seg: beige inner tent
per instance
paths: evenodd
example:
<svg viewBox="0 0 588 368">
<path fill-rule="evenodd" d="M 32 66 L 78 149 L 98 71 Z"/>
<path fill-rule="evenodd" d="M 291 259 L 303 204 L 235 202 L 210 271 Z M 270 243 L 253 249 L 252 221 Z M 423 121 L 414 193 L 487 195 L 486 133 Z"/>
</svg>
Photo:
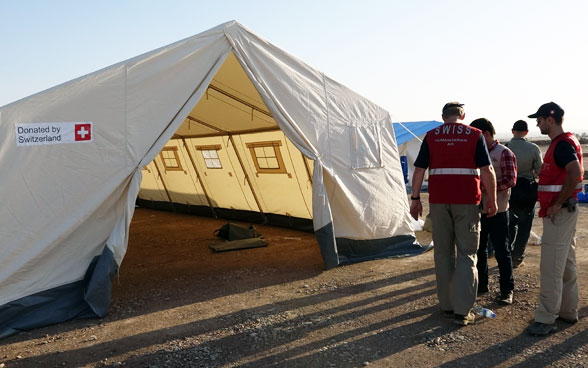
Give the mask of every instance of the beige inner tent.
<svg viewBox="0 0 588 368">
<path fill-rule="evenodd" d="M 209 85 L 204 95 L 186 118 L 173 137 L 150 163 L 143 167 L 143 176 L 138 202 L 147 207 L 170 207 L 197 213 L 217 216 L 220 208 L 222 217 L 231 217 L 231 212 L 221 210 L 235 210 L 242 214 L 241 218 L 267 221 L 266 214 L 312 220 L 312 161 L 304 156 L 281 131 L 233 53 L 231 52 Z"/>
</svg>

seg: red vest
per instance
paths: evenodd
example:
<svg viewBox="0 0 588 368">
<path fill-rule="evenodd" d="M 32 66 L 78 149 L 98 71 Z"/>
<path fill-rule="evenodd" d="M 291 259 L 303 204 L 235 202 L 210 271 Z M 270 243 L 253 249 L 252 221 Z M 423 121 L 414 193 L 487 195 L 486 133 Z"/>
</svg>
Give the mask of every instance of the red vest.
<svg viewBox="0 0 588 368">
<path fill-rule="evenodd" d="M 429 203 L 456 204 L 478 204 L 481 198 L 480 177 L 475 160 L 476 147 L 481 136 L 481 130 L 459 123 L 446 123 L 428 132 L 425 139 L 429 148 Z"/>
<path fill-rule="evenodd" d="M 539 217 L 544 217 L 548 209 L 556 200 L 560 192 L 565 181 L 566 173 L 565 169 L 556 165 L 554 156 L 555 148 L 560 141 L 564 140 L 571 144 L 574 148 L 579 161 L 580 167 L 583 174 L 583 160 L 581 146 L 573 134 L 568 132 L 559 135 L 552 141 L 545 155 L 539 178 L 538 189 L 538 199 L 540 206 Z M 573 193 L 574 198 L 582 188 L 583 175 L 581 175 L 579 183 Z"/>
</svg>

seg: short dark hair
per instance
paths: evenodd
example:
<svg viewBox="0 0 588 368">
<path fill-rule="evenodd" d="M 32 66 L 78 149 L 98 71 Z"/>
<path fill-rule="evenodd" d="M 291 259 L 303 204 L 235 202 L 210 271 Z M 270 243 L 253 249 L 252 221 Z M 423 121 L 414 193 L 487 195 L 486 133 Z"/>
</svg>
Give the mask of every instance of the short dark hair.
<svg viewBox="0 0 588 368">
<path fill-rule="evenodd" d="M 523 120 L 517 120 L 513 125 L 513 126 L 512 130 L 516 131 L 520 131 L 523 132 L 528 131 L 528 127 L 527 123 Z"/>
<path fill-rule="evenodd" d="M 489 132 L 493 137 L 495 134 L 495 130 L 492 123 L 487 119 L 485 118 L 479 118 L 475 120 L 469 125 L 471 126 L 481 130 L 483 132 Z"/>
<path fill-rule="evenodd" d="M 448 117 L 453 116 L 457 116 L 461 117 L 464 113 L 464 112 L 463 106 L 465 105 L 458 102 L 450 102 L 446 104 L 445 104 L 442 110 L 442 116 Z"/>
</svg>

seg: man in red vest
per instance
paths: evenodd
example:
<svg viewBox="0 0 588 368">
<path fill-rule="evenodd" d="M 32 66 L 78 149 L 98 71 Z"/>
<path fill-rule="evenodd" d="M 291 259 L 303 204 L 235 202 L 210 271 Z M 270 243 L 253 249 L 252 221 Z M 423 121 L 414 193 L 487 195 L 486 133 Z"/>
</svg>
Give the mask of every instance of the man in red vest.
<svg viewBox="0 0 588 368">
<path fill-rule="evenodd" d="M 428 132 L 422 143 L 415 165 L 412 182 L 412 191 L 410 211 L 413 218 L 417 219 L 423 213 L 419 195 L 426 169 L 429 168 L 429 197 L 431 220 L 433 228 L 434 256 L 437 286 L 437 294 L 442 312 L 445 316 L 454 318 L 456 324 L 465 325 L 474 323 L 475 317 L 471 310 L 476 299 L 478 284 L 478 275 L 476 267 L 480 228 L 480 215 L 479 204 L 481 199 L 480 178 L 489 194 L 485 206 L 488 211 L 488 217 L 494 216 L 497 210 L 496 195 L 496 179 L 484 138 L 480 130 L 461 123 L 465 116 L 462 103 L 450 102 L 443 107 L 442 116 L 444 124 Z"/>
<path fill-rule="evenodd" d="M 557 330 L 556 319 L 571 324 L 578 322 L 578 291 L 575 255 L 575 232 L 578 215 L 576 207 L 576 195 L 582 189 L 583 173 L 583 162 L 581 146 L 572 133 L 564 132 L 562 126 L 564 110 L 553 101 L 540 106 L 536 113 L 528 116 L 537 119 L 537 125 L 542 133 L 550 136 L 551 142 L 545 155 L 539 178 L 538 189 L 539 217 L 543 219 L 543 230 L 540 267 L 540 284 L 539 304 L 535 312 L 535 322 L 526 330 L 530 335 L 544 336 Z"/>
</svg>

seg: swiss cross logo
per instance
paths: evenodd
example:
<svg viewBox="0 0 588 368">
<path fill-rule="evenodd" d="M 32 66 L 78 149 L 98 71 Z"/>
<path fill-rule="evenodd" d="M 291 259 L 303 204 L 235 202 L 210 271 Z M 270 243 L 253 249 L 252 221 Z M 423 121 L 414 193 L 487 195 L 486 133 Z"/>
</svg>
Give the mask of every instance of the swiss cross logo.
<svg viewBox="0 0 588 368">
<path fill-rule="evenodd" d="M 91 124 L 75 124 L 74 130 L 75 136 L 75 141 L 90 141 L 91 139 Z"/>
</svg>

